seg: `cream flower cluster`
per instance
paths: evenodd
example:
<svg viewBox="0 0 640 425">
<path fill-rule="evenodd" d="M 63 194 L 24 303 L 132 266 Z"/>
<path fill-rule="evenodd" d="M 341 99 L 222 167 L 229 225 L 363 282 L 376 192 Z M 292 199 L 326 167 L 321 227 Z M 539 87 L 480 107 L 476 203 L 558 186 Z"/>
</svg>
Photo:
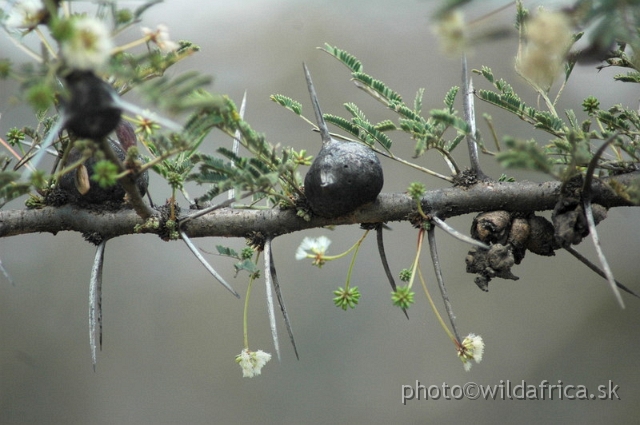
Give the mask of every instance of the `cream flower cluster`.
<svg viewBox="0 0 640 425">
<path fill-rule="evenodd" d="M 540 10 L 534 17 L 525 23 L 524 32 L 526 43 L 516 61 L 516 67 L 521 74 L 544 91 L 549 91 L 563 64 L 567 53 L 572 41 L 572 35 L 570 21 L 564 13 Z"/>
<path fill-rule="evenodd" d="M 81 16 L 72 20 L 72 35 L 61 43 L 61 53 L 68 66 L 75 69 L 84 70 L 94 70 L 99 69 L 107 63 L 110 57 L 111 51 L 114 47 L 110 32 L 104 23 L 97 19 L 86 16 Z"/>
<path fill-rule="evenodd" d="M 241 366 L 243 373 L 243 377 L 248 377 L 250 378 L 261 374 L 261 369 L 271 358 L 271 354 L 265 352 L 261 350 L 258 350 L 254 352 L 245 348 L 236 358 L 236 362 Z"/>
<path fill-rule="evenodd" d="M 146 43 L 150 42 L 154 44 L 164 53 L 169 53 L 178 49 L 180 45 L 169 38 L 168 26 L 160 25 L 154 30 L 145 27 L 141 28 L 143 37 L 117 50 L 114 43 L 111 32 L 105 22 L 93 17 L 82 15 L 74 15 L 69 18 L 68 27 L 60 38 L 60 56 L 69 67 L 77 70 L 88 71 L 97 71 L 103 68 L 109 60 L 113 52 Z M 9 32 L 21 31 L 28 32 L 42 23 L 47 15 L 47 10 L 42 0 L 17 0 L 3 19 L 2 24 Z"/>
<path fill-rule="evenodd" d="M 462 341 L 462 345 L 458 351 L 458 355 L 462 362 L 466 371 L 470 370 L 472 365 L 471 360 L 475 360 L 476 363 L 480 363 L 482 359 L 485 345 L 481 336 L 471 333 Z"/>
</svg>

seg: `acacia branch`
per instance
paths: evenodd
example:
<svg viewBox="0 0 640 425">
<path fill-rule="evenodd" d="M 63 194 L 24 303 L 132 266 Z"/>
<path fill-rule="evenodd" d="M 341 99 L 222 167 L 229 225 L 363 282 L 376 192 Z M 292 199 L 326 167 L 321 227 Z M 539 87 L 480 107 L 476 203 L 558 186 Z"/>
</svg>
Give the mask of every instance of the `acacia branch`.
<svg viewBox="0 0 640 425">
<path fill-rule="evenodd" d="M 401 193 L 381 193 L 374 204 L 359 209 L 351 214 L 333 219 L 314 217 L 308 222 L 297 216 L 295 210 L 254 210 L 222 208 L 190 221 L 180 228 L 190 237 L 247 237 L 257 232 L 270 237 L 312 228 L 335 225 L 405 221 L 417 213 L 416 204 L 409 195 Z M 455 187 L 428 191 L 422 199 L 422 207 L 425 212 L 443 218 L 478 212 L 497 210 L 528 212 L 552 210 L 560 195 L 560 182 L 541 183 L 525 182 L 497 182 L 479 183 L 469 188 Z M 70 205 L 60 207 L 46 207 L 41 209 L 0 211 L 0 237 L 43 232 L 55 234 L 60 231 L 75 231 L 85 233 L 97 233 L 106 239 L 135 233 L 134 226 L 144 224 L 143 220 L 131 209 L 98 212 L 80 209 Z M 606 183 L 615 179 L 619 185 L 626 186 L 640 177 L 640 171 L 594 181 L 591 194 L 593 202 L 608 208 L 632 205 L 609 188 Z M 154 229 L 145 227 L 141 233 L 162 233 L 163 229 Z"/>
</svg>

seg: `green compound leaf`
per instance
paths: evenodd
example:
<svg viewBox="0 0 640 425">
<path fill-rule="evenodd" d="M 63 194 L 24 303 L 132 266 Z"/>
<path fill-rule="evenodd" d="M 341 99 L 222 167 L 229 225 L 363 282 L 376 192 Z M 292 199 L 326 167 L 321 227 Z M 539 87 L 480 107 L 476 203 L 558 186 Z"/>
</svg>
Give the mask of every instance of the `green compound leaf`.
<svg viewBox="0 0 640 425">
<path fill-rule="evenodd" d="M 374 92 L 380 97 L 384 99 L 388 102 L 402 102 L 402 97 L 396 92 L 389 88 L 386 84 L 379 80 L 375 79 L 369 75 L 361 72 L 352 72 L 352 78 L 356 81 L 360 83 L 359 86 L 363 85 Z"/>
<path fill-rule="evenodd" d="M 614 79 L 618 81 L 636 83 L 640 83 L 640 73 L 635 71 L 631 71 L 626 74 L 618 74 L 613 77 Z"/>
<path fill-rule="evenodd" d="M 94 174 L 90 178 L 94 181 L 98 183 L 101 188 L 107 188 L 115 185 L 117 182 L 118 167 L 109 160 L 100 160 L 94 164 Z"/>
<path fill-rule="evenodd" d="M 336 126 L 354 136 L 358 138 L 360 137 L 360 131 L 357 125 L 356 125 L 351 121 L 341 117 L 329 114 L 324 114 L 324 117 L 327 123 L 330 123 Z"/>
<path fill-rule="evenodd" d="M 453 86 L 448 92 L 445 96 L 444 101 L 445 104 L 448 108 L 450 113 L 453 113 L 455 109 L 454 106 L 455 98 L 459 90 L 459 87 L 455 86 Z"/>
<path fill-rule="evenodd" d="M 387 131 L 396 130 L 397 128 L 394 122 L 390 120 L 383 120 L 375 125 L 376 130 L 383 132 Z"/>
<path fill-rule="evenodd" d="M 487 67 L 488 66 L 483 66 L 481 70 L 473 70 L 474 73 L 481 75 L 488 81 L 493 85 L 495 80 L 491 68 Z"/>
<path fill-rule="evenodd" d="M 240 257 L 238 253 L 238 252 L 231 248 L 220 245 L 216 245 L 216 248 L 219 254 L 221 255 L 239 259 Z"/>
<path fill-rule="evenodd" d="M 234 264 L 234 268 L 236 269 L 236 273 L 239 273 L 241 271 L 246 271 L 251 275 L 255 275 L 256 277 L 259 275 L 259 271 L 260 271 L 256 265 L 252 260 L 248 259 L 245 259 L 242 261 Z"/>
<path fill-rule="evenodd" d="M 159 109 L 168 111 L 171 113 L 176 114 L 200 108 L 214 107 L 219 107 L 219 99 L 216 97 L 199 95 L 199 90 L 210 84 L 213 78 L 203 75 L 195 71 L 190 71 L 172 78 L 164 76 L 144 83 L 139 86 L 139 91 L 146 97 L 149 102 L 153 104 Z"/>
<path fill-rule="evenodd" d="M 446 110 L 433 110 L 429 113 L 435 120 L 455 128 L 465 134 L 469 134 L 471 132 L 471 128 L 469 124 L 463 119 L 452 114 Z"/>
<path fill-rule="evenodd" d="M 336 58 L 351 70 L 351 72 L 362 72 L 363 68 L 362 63 L 354 56 L 345 51 L 340 49 L 336 47 L 333 47 L 326 42 L 324 48 L 319 48 L 322 50 Z"/>
<path fill-rule="evenodd" d="M 423 98 L 424 93 L 425 89 L 421 88 L 416 92 L 416 96 L 414 100 L 414 110 L 416 114 L 420 114 L 422 110 Z"/>
<path fill-rule="evenodd" d="M 270 96 L 271 100 L 279 104 L 289 110 L 293 112 L 297 115 L 301 115 L 302 107 L 300 103 L 286 96 L 279 94 L 274 94 Z"/>
<path fill-rule="evenodd" d="M 508 151 L 502 152 L 497 155 L 497 159 L 505 168 L 520 168 L 551 173 L 552 169 L 552 163 L 543 149 L 538 146 L 534 140 L 529 140 L 525 141 L 509 138 L 505 140 L 505 145 L 510 148 Z"/>
<path fill-rule="evenodd" d="M 424 121 L 424 119 L 415 111 L 403 104 L 394 104 L 389 104 L 389 108 L 396 112 L 403 117 L 415 121 Z"/>
<path fill-rule="evenodd" d="M 535 119 L 538 121 L 533 125 L 536 127 L 554 133 L 554 134 L 563 131 L 565 125 L 563 120 L 554 116 L 550 113 L 545 111 L 540 111 L 535 114 Z"/>
</svg>

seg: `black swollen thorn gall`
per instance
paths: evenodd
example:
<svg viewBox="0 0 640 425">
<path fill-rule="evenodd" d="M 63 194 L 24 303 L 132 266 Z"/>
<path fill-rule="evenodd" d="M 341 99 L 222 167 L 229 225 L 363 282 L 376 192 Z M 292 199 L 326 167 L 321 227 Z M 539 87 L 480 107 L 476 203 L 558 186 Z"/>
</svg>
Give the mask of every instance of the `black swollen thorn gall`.
<svg viewBox="0 0 640 425">
<path fill-rule="evenodd" d="M 120 121 L 122 111 L 116 104 L 117 95 L 111 86 L 90 71 L 74 71 L 65 77 L 70 98 L 62 100 L 63 111 L 66 118 L 65 128 L 73 133 L 76 137 L 96 140 L 105 137 L 114 130 Z"/>
<path fill-rule="evenodd" d="M 308 87 L 318 127 L 322 137 L 322 148 L 314 160 L 305 177 L 304 185 L 306 198 L 313 213 L 319 216 L 330 218 L 341 216 L 349 213 L 364 205 L 375 201 L 382 188 L 384 180 L 382 167 L 375 153 L 368 147 L 357 142 L 337 141 L 331 137 L 320 108 L 308 68 L 303 64 Z"/>
<path fill-rule="evenodd" d="M 126 192 L 119 182 L 112 186 L 105 188 L 100 187 L 98 183 L 89 179 L 94 173 L 95 158 L 91 157 L 87 160 L 74 171 L 67 173 L 60 178 L 59 187 L 68 195 L 71 202 L 76 203 L 102 204 L 107 202 L 120 203 L 124 201 Z M 136 145 L 137 139 L 133 128 L 130 123 L 122 120 L 116 129 L 118 141 L 108 138 L 109 145 L 120 160 L 124 162 L 129 148 Z M 148 172 L 144 170 L 136 179 L 136 184 L 141 196 L 146 195 L 149 179 Z M 73 146 L 64 165 L 71 164 L 81 159 L 82 153 Z"/>
</svg>

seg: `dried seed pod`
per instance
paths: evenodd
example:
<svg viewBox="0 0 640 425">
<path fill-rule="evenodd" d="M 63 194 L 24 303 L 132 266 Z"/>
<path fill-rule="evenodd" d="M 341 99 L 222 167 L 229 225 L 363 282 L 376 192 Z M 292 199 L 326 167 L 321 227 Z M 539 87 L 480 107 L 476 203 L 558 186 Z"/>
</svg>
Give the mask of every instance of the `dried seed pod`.
<svg viewBox="0 0 640 425">
<path fill-rule="evenodd" d="M 86 195 L 89 191 L 91 186 L 90 181 L 90 177 L 86 166 L 83 164 L 78 166 L 75 173 L 75 184 L 76 188 L 81 195 Z"/>
<path fill-rule="evenodd" d="M 525 248 L 536 254 L 544 256 L 554 256 L 555 254 L 554 250 L 559 247 L 555 240 L 554 231 L 554 226 L 550 221 L 543 217 L 534 215 L 528 219 L 530 230 L 530 235 Z"/>
<path fill-rule="evenodd" d="M 304 65 L 305 74 L 317 122 L 322 138 L 322 148 L 314 160 L 305 177 L 305 195 L 311 210 L 316 215 L 329 218 L 340 216 L 351 212 L 363 205 L 375 201 L 382 188 L 384 181 L 382 168 L 378 158 L 370 148 L 359 143 L 338 141 L 331 138 L 320 108 L 308 68 Z"/>
<path fill-rule="evenodd" d="M 511 247 L 500 244 L 492 244 L 489 250 L 474 247 L 469 251 L 465 260 L 467 273 L 474 273 L 478 275 L 474 281 L 479 288 L 484 291 L 488 291 L 488 284 L 492 279 L 496 277 L 513 280 L 520 279 L 511 272 L 511 268 L 515 262 Z"/>
<path fill-rule="evenodd" d="M 595 224 L 597 225 L 607 217 L 607 212 L 608 212 L 607 208 L 599 204 L 592 204 L 592 210 Z"/>
<path fill-rule="evenodd" d="M 511 214 L 506 211 L 492 211 L 481 213 L 474 218 L 471 228 L 471 235 L 473 238 L 489 244 L 494 243 L 498 243 L 505 244 L 509 233 L 511 222 Z"/>
<path fill-rule="evenodd" d="M 520 264 L 525 255 L 526 247 L 530 234 L 530 226 L 527 219 L 520 217 L 515 217 L 512 222 L 510 231 L 507 240 L 507 244 L 511 246 L 514 257 L 515 264 Z"/>
<path fill-rule="evenodd" d="M 556 204 L 552 215 L 552 219 L 555 230 L 555 235 L 557 243 L 562 246 L 565 245 L 579 244 L 585 236 L 589 233 L 587 220 L 584 211 L 582 203 L 579 198 L 569 197 L 561 197 Z"/>
</svg>

